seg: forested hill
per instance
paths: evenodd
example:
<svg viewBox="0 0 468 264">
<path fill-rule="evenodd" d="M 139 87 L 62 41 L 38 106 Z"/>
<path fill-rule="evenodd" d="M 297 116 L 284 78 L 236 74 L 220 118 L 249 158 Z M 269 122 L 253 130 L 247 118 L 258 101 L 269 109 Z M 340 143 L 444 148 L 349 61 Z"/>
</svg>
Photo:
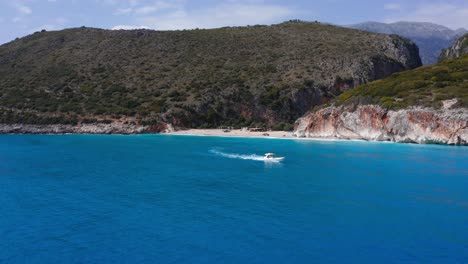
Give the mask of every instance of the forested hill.
<svg viewBox="0 0 468 264">
<path fill-rule="evenodd" d="M 162 121 L 185 127 L 212 127 L 222 125 L 244 126 L 253 123 L 263 123 L 269 126 L 281 126 L 285 123 L 292 123 L 315 105 L 323 103 L 348 89 L 373 80 L 386 77 L 395 72 L 416 68 L 421 65 L 417 46 L 410 41 L 397 36 L 383 35 L 318 23 L 293 21 L 271 26 L 256 26 L 184 31 L 156 31 L 148 30 L 116 31 L 88 28 L 76 28 L 50 32 L 39 32 L 0 46 L 0 105 L 2 112 L 0 123 L 46 124 L 88 122 L 109 122 L 128 118 L 139 124 L 150 124 Z"/>
</svg>

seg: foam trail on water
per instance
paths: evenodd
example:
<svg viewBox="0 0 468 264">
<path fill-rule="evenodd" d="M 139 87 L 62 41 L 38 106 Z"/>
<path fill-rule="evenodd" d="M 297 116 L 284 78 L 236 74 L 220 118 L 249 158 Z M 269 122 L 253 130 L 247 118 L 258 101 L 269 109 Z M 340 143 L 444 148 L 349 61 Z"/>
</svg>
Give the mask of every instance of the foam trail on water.
<svg viewBox="0 0 468 264">
<path fill-rule="evenodd" d="M 251 160 L 260 161 L 264 161 L 264 158 L 265 157 L 254 154 L 247 155 L 243 154 L 230 153 L 226 153 L 216 149 L 211 149 L 210 152 L 216 155 L 228 158 L 236 159 Z"/>
</svg>

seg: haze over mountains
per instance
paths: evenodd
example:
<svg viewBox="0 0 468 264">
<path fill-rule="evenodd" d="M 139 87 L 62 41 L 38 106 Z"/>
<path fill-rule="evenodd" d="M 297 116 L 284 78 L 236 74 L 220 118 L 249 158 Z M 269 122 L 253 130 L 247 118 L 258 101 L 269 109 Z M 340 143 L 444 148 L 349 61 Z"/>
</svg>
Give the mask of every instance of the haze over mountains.
<svg viewBox="0 0 468 264">
<path fill-rule="evenodd" d="M 444 26 L 425 22 L 398 22 L 386 24 L 387 23 L 373 22 L 366 22 L 358 24 L 349 25 L 349 27 L 366 31 L 387 34 L 394 34 L 409 38 L 417 44 L 420 50 L 420 54 L 423 64 L 427 65 L 436 63 L 442 49 L 449 47 L 456 39 L 468 32 L 466 29 L 462 28 L 454 30 Z"/>
</svg>

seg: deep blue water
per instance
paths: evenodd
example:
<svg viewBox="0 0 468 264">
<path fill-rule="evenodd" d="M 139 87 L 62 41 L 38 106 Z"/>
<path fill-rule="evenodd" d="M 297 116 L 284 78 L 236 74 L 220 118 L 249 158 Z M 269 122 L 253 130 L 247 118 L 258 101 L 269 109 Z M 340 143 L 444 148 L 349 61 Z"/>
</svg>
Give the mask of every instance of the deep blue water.
<svg viewBox="0 0 468 264">
<path fill-rule="evenodd" d="M 355 142 L 305 141 L 150 135 L 139 136 L 43 135 L 0 135 L 0 263 L 468 263 L 468 148 L 462 147 Z M 248 155 L 274 152 L 287 158 L 280 164 L 267 164 Z"/>
</svg>

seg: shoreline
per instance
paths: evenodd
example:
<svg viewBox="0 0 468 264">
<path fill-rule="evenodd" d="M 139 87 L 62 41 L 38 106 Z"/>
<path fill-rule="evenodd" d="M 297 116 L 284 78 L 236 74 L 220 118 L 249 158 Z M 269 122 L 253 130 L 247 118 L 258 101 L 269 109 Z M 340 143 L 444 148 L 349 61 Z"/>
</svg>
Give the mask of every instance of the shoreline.
<svg viewBox="0 0 468 264">
<path fill-rule="evenodd" d="M 238 129 L 230 130 L 225 132 L 223 129 L 192 129 L 178 130 L 174 131 L 172 127 L 167 126 L 163 128 L 157 127 L 159 129 L 151 129 L 154 127 L 143 126 L 117 125 L 113 124 L 101 125 L 83 125 L 79 127 L 68 125 L 50 125 L 46 126 L 36 125 L 26 125 L 16 124 L 10 125 L 0 124 L 0 135 L 156 135 L 179 136 L 217 137 L 230 138 L 283 139 L 302 141 L 347 142 L 365 142 L 388 143 L 396 143 L 413 145 L 433 145 L 456 146 L 465 146 L 467 145 L 448 144 L 432 142 L 413 142 L 380 140 L 360 138 L 332 137 L 295 137 L 292 131 L 276 131 L 254 132 Z"/>
<path fill-rule="evenodd" d="M 351 142 L 374 143 L 394 144 L 398 144 L 422 146 L 426 145 L 427 146 L 465 147 L 465 145 L 438 144 L 430 143 L 401 142 L 396 141 L 374 140 L 370 140 L 355 138 L 320 137 L 299 137 L 293 136 L 293 132 L 283 131 L 252 132 L 247 131 L 235 130 L 226 133 L 221 129 L 187 129 L 189 130 L 184 130 L 162 133 L 159 135 L 176 136 L 183 136 L 206 137 L 238 138 L 263 139 L 288 140 L 303 141 L 311 141 L 334 142 Z M 270 136 L 263 136 L 263 133 L 268 133 Z"/>
<path fill-rule="evenodd" d="M 186 130 L 180 130 L 167 132 L 161 134 L 174 135 L 180 135 L 203 136 L 208 136 L 231 137 L 254 138 L 275 138 L 294 139 L 293 132 L 283 131 L 274 131 L 256 132 L 252 132 L 238 129 L 230 130 L 226 132 L 222 129 L 188 129 Z"/>
<path fill-rule="evenodd" d="M 145 126 L 133 126 L 118 124 L 86 124 L 81 126 L 63 125 L 34 125 L 12 124 L 0 124 L 0 135 L 125 135 L 156 135 L 179 136 L 221 137 L 228 138 L 245 138 L 268 139 L 283 139 L 296 140 L 319 141 L 355 141 L 368 142 L 368 140 L 362 139 L 352 139 L 329 137 L 319 137 L 315 138 L 307 137 L 297 137 L 293 135 L 293 131 L 273 131 L 253 132 L 245 130 L 237 129 L 230 130 L 226 132 L 222 129 L 185 129 L 175 130 L 171 127 L 165 127 L 165 129 L 156 130 L 148 129 L 151 127 Z"/>
<path fill-rule="evenodd" d="M 183 130 L 175 131 L 171 132 L 161 133 L 161 135 L 175 136 L 186 136 L 209 137 L 238 138 L 268 139 L 282 139 L 289 140 L 312 141 L 332 141 L 355 142 L 373 142 L 392 143 L 394 142 L 376 141 L 371 141 L 363 139 L 348 139 L 344 138 L 324 137 L 319 137 L 315 138 L 309 137 L 298 137 L 294 136 L 292 131 L 275 131 L 257 132 L 243 131 L 239 129 L 232 130 L 229 132 L 225 132 L 221 129 L 189 129 L 187 130 Z M 263 135 L 266 132 L 268 136 Z"/>
</svg>

